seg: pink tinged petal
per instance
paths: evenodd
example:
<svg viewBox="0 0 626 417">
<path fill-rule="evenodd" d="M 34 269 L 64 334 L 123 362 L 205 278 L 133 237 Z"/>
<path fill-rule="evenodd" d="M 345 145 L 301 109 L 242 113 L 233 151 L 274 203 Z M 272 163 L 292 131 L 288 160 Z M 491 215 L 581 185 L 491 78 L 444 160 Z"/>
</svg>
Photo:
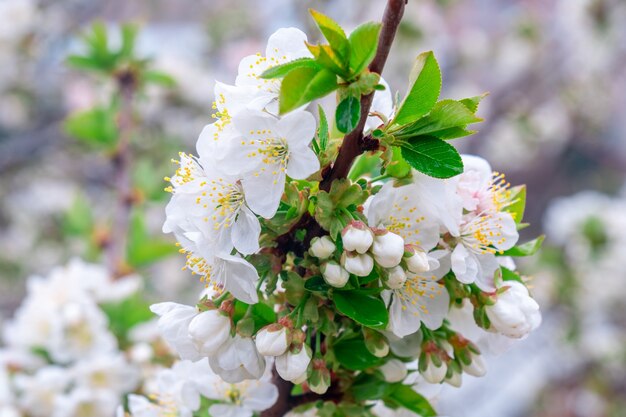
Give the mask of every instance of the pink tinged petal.
<svg viewBox="0 0 626 417">
<path fill-rule="evenodd" d="M 296 111 L 288 114 L 283 117 L 277 122 L 276 127 L 277 132 L 279 135 L 287 140 L 290 151 L 295 150 L 300 151 L 308 148 L 308 147 L 316 133 L 316 122 L 314 116 L 310 113 L 306 111 Z"/>
<path fill-rule="evenodd" d="M 464 167 L 464 173 L 475 172 L 478 174 L 480 181 L 480 188 L 483 188 L 487 186 L 491 180 L 492 176 L 492 169 L 489 163 L 483 158 L 476 156 L 472 155 L 462 154 L 462 159 Z"/>
<path fill-rule="evenodd" d="M 247 390 L 242 402 L 242 405 L 246 408 L 255 411 L 263 411 L 271 407 L 278 400 L 278 390 L 276 386 L 269 382 L 260 382 L 255 385 L 250 386 Z"/>
<path fill-rule="evenodd" d="M 271 166 L 267 166 L 266 170 L 257 176 L 250 176 L 242 181 L 245 196 L 248 207 L 255 213 L 265 218 L 272 218 L 275 214 L 277 210 L 284 191 L 285 183 L 285 173 L 281 172 L 279 167 Z"/>
<path fill-rule="evenodd" d="M 241 253 L 245 255 L 254 253 L 259 250 L 259 239 L 261 228 L 258 218 L 246 207 L 243 205 L 239 212 L 236 220 L 232 227 L 231 237 L 233 246 Z"/>
<path fill-rule="evenodd" d="M 307 148 L 307 149 L 301 152 L 290 152 L 290 157 L 287 166 L 287 175 L 295 179 L 305 179 L 320 169 L 320 164 L 316 155 L 312 150 Z"/>
</svg>

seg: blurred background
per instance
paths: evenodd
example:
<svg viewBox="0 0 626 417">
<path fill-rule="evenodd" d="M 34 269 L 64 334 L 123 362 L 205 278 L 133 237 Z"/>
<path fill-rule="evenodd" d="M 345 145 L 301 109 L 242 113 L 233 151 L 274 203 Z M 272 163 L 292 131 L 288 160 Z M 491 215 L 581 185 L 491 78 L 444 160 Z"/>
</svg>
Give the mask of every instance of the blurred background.
<svg viewBox="0 0 626 417">
<path fill-rule="evenodd" d="M 404 91 L 412 61 L 420 51 L 434 50 L 444 72 L 444 96 L 459 98 L 489 92 L 478 113 L 485 118 L 476 135 L 454 142 L 462 151 L 483 156 L 513 184 L 528 184 L 526 221 L 532 223 L 521 238 L 546 233 L 544 250 L 520 267 L 533 278 L 533 290 L 545 313 L 542 328 L 501 357 L 490 358 L 488 376 L 476 380 L 466 376 L 462 389 L 446 387 L 439 397 L 438 410 L 448 416 L 626 417 L 626 270 L 623 266 L 626 242 L 626 0 L 410 0 L 384 74 L 393 91 Z M 71 118 L 87 109 L 108 105 L 114 84 L 66 65 L 67 55 L 81 52 L 80 37 L 96 20 L 113 29 L 126 22 L 138 23 L 136 54 L 149 58 L 161 81 L 144 87 L 135 103 L 137 113 L 131 178 L 135 205 L 131 217 L 131 266 L 145 277 L 145 291 L 153 301 L 175 293 L 180 302 L 194 299 L 198 282 L 181 269 L 184 259 L 160 231 L 167 199 L 162 178 L 173 170 L 170 160 L 180 151 L 191 152 L 203 126 L 211 121 L 214 79 L 233 84 L 240 58 L 263 50 L 267 37 L 279 27 L 296 26 L 318 39 L 307 10 L 310 6 L 333 17 L 349 30 L 364 21 L 381 19 L 384 0 L 244 0 L 236 1 L 112 0 L 0 0 L 0 318 L 10 317 L 24 295 L 26 276 L 41 273 L 76 256 L 95 261 L 106 235 L 115 199 L 114 170 L 109 149 L 77 132 Z M 121 42 L 114 29 L 109 42 Z"/>
</svg>

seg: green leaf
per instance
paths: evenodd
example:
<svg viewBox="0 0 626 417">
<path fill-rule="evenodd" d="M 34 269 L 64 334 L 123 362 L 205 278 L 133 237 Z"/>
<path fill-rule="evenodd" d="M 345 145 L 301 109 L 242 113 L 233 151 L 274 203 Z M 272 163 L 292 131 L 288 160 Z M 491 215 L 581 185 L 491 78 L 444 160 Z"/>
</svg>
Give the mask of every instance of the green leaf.
<svg viewBox="0 0 626 417">
<path fill-rule="evenodd" d="M 70 115 L 65 121 L 64 125 L 64 129 L 67 134 L 75 138 L 88 143 L 111 148 L 116 144 L 119 133 L 115 118 L 116 115 L 113 109 L 102 107 L 97 107 L 92 109 Z"/>
<path fill-rule="evenodd" d="M 251 306 L 251 316 L 254 323 L 255 331 L 267 325 L 276 321 L 276 313 L 266 304 L 262 303 L 258 303 Z M 235 310 L 233 315 L 233 319 L 235 323 L 244 317 L 250 305 L 236 299 L 235 304 Z"/>
<path fill-rule="evenodd" d="M 260 76 L 261 78 L 268 79 L 281 78 L 285 77 L 288 73 L 297 68 L 307 67 L 310 68 L 319 68 L 319 64 L 315 60 L 311 58 L 304 57 L 279 65 L 271 67 L 263 72 Z"/>
<path fill-rule="evenodd" d="M 71 205 L 63 218 L 63 229 L 66 234 L 74 235 L 89 236 L 93 230 L 94 222 L 93 214 L 88 200 L 82 195 L 78 194 L 75 197 Z"/>
<path fill-rule="evenodd" d="M 120 340 L 123 348 L 128 343 L 127 336 L 128 331 L 138 324 L 150 320 L 154 317 L 149 308 L 150 304 L 147 300 L 143 299 L 139 292 L 118 302 L 105 303 L 100 306 L 108 318 L 110 329 L 116 336 Z"/>
<path fill-rule="evenodd" d="M 326 293 L 330 288 L 330 287 L 321 276 L 316 275 L 305 280 L 304 284 L 304 288 L 308 291 L 313 292 L 319 292 Z"/>
<path fill-rule="evenodd" d="M 121 38 L 122 40 L 120 49 L 118 54 L 120 58 L 128 59 L 132 57 L 135 47 L 135 42 L 138 32 L 138 27 L 133 24 L 124 24 L 121 29 Z"/>
<path fill-rule="evenodd" d="M 146 83 L 157 85 L 170 88 L 176 86 L 176 80 L 172 77 L 164 72 L 153 70 L 147 70 L 142 73 L 142 80 Z"/>
<path fill-rule="evenodd" d="M 340 76 L 344 79 L 350 77 L 346 68 L 345 68 L 341 58 L 335 53 L 329 45 L 313 45 L 306 43 L 307 47 L 314 57 L 317 64 Z"/>
<path fill-rule="evenodd" d="M 518 272 L 509 269 L 501 266 L 500 269 L 500 273 L 503 281 L 517 281 L 525 285 L 523 280 L 519 274 Z"/>
<path fill-rule="evenodd" d="M 389 316 L 387 309 L 384 303 L 380 298 L 355 292 L 339 292 L 337 291 L 333 293 L 333 301 L 339 312 L 361 324 L 368 327 L 383 329 L 387 327 Z"/>
<path fill-rule="evenodd" d="M 545 238 L 545 235 L 541 235 L 535 239 L 520 245 L 518 245 L 504 252 L 503 255 L 506 256 L 520 257 L 531 256 L 533 255 L 540 249 Z"/>
<path fill-rule="evenodd" d="M 507 199 L 509 203 L 504 209 L 504 210 L 512 215 L 514 220 L 519 226 L 522 222 L 525 210 L 526 200 L 526 185 L 519 185 L 509 189 L 509 195 Z"/>
<path fill-rule="evenodd" d="M 335 117 L 338 130 L 343 133 L 348 133 L 355 129 L 359 121 L 361 108 L 359 99 L 350 95 L 343 99 L 339 104 L 336 109 Z"/>
<path fill-rule="evenodd" d="M 332 50 L 344 61 L 348 61 L 350 50 L 350 44 L 343 29 L 333 20 L 329 17 L 313 9 L 309 9 L 309 11 L 323 35 L 327 39 Z M 344 68 L 348 66 L 345 64 Z"/>
<path fill-rule="evenodd" d="M 410 75 L 408 92 L 400 106 L 397 114 L 394 120 L 396 124 L 402 125 L 414 122 L 431 110 L 437 101 L 441 88 L 441 73 L 437 62 L 432 51 L 420 54 L 417 58 Z"/>
<path fill-rule="evenodd" d="M 409 175 L 411 171 L 411 165 L 403 159 L 401 148 L 397 147 L 392 147 L 392 155 L 391 159 L 385 168 L 385 173 L 392 176 L 396 178 L 403 178 Z"/>
<path fill-rule="evenodd" d="M 282 285 L 285 290 L 285 295 L 287 300 L 291 305 L 296 306 L 301 302 L 305 294 L 304 286 L 305 282 L 298 274 L 292 271 L 290 271 L 285 273 L 281 273 Z"/>
<path fill-rule="evenodd" d="M 280 113 L 283 114 L 299 107 L 315 99 L 323 97 L 333 91 L 337 88 L 337 80 L 335 74 L 325 69 L 305 67 L 300 67 L 289 72 L 282 81 L 280 93 L 279 104 Z"/>
<path fill-rule="evenodd" d="M 368 351 L 362 338 L 353 338 L 355 339 L 343 340 L 337 343 L 332 347 L 336 358 L 343 367 L 350 370 L 364 370 L 382 363 L 382 359 L 373 355 Z"/>
<path fill-rule="evenodd" d="M 472 113 L 476 113 L 477 110 L 479 105 L 483 98 L 485 98 L 488 94 L 489 93 L 484 93 L 481 95 L 467 98 L 459 100 L 459 102 L 460 102 L 466 106 Z"/>
<path fill-rule="evenodd" d="M 149 235 L 143 213 L 139 210 L 134 210 L 131 216 L 127 250 L 127 260 L 130 265 L 137 267 L 149 264 L 177 253 L 178 249 L 170 241 Z"/>
<path fill-rule="evenodd" d="M 351 388 L 352 393 L 357 401 L 375 400 L 383 398 L 387 391 L 389 390 L 390 384 L 374 375 L 361 373 L 355 380 Z"/>
<path fill-rule="evenodd" d="M 376 53 L 378 43 L 378 39 L 381 27 L 381 23 L 372 22 L 368 22 L 359 26 L 353 30 L 349 37 L 350 49 L 350 63 L 349 65 L 352 75 L 356 75 L 362 72 L 367 67 L 374 57 Z"/>
<path fill-rule="evenodd" d="M 483 121 L 478 117 L 467 107 L 458 101 L 446 99 L 435 104 L 430 113 L 416 121 L 398 130 L 394 135 L 400 137 L 426 135 L 448 139 L 454 137 L 450 133 L 450 129 L 457 128 L 464 128 L 469 124 Z"/>
<path fill-rule="evenodd" d="M 402 157 L 415 169 L 427 175 L 437 178 L 450 178 L 463 172 L 463 163 L 461 157 L 455 148 L 445 141 L 429 136 L 424 136 L 416 140 L 403 144 L 401 148 Z"/>
<path fill-rule="evenodd" d="M 437 415 L 437 413 L 426 399 L 421 395 L 413 390 L 411 386 L 398 384 L 384 399 L 403 407 L 418 414 L 423 417 L 433 417 Z"/>
<path fill-rule="evenodd" d="M 319 120 L 318 135 L 319 144 L 321 152 L 327 149 L 329 141 L 329 130 L 327 118 L 325 113 L 321 105 L 318 105 Z"/>
</svg>

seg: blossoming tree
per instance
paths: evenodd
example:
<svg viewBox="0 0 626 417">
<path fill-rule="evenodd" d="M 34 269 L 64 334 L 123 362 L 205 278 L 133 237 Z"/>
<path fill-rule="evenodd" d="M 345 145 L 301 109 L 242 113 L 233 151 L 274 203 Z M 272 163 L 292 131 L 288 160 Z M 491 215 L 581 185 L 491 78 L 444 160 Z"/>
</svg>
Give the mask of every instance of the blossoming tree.
<svg viewBox="0 0 626 417">
<path fill-rule="evenodd" d="M 325 416 L 380 415 L 402 409 L 424 416 L 436 415 L 421 387 L 431 384 L 461 385 L 463 373 L 480 377 L 487 371 L 479 349 L 505 345 L 528 334 L 540 324 L 541 315 L 511 257 L 531 255 L 541 246 L 541 239 L 518 245 L 525 202 L 525 187 L 512 187 L 481 158 L 459 154 L 449 141 L 472 134 L 469 126 L 482 120 L 475 115 L 483 95 L 460 100 L 440 99 L 441 73 L 432 51 L 420 54 L 415 61 L 404 98 L 395 101 L 381 74 L 405 7 L 403 0 L 389 0 L 382 23 L 367 22 L 347 34 L 336 22 L 315 10 L 310 13 L 328 43 L 311 45 L 303 32 L 294 28 L 280 29 L 269 38 L 265 53 L 242 58 L 234 85 L 215 83 L 214 122 L 203 129 L 196 146 L 197 155 L 182 153 L 166 190 L 172 193 L 163 230 L 176 236 L 187 266 L 207 287 L 195 307 L 168 302 L 153 305 L 163 337 L 180 356 L 189 396 L 181 389 L 178 395 L 168 395 L 171 385 L 155 400 L 133 395 L 128 403 L 132 415 L 196 415 L 281 416 L 291 411 Z M 308 104 L 330 94 L 337 96 L 337 105 L 329 117 L 320 105 L 315 118 Z"/>
</svg>

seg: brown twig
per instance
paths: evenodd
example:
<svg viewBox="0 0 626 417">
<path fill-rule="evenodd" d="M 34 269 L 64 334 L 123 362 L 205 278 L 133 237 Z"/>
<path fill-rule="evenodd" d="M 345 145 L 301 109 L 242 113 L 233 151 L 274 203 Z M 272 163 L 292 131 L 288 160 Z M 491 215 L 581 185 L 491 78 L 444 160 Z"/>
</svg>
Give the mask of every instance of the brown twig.
<svg viewBox="0 0 626 417">
<path fill-rule="evenodd" d="M 131 176 L 130 170 L 132 155 L 131 156 L 130 140 L 134 130 L 133 109 L 133 101 L 137 85 L 136 75 L 129 69 L 117 75 L 117 81 L 121 99 L 120 111 L 118 118 L 119 139 L 116 150 L 111 159 L 114 175 L 114 183 L 117 194 L 117 198 L 111 230 L 106 243 L 106 257 L 109 269 L 114 277 L 123 276 L 129 270 L 126 262 L 127 238 L 130 220 L 130 213 L 133 203 Z"/>
<path fill-rule="evenodd" d="M 324 176 L 320 184 L 320 190 L 329 191 L 334 180 L 346 177 L 355 159 L 363 152 L 377 148 L 378 142 L 370 136 L 364 137 L 363 132 L 373 98 L 373 93 L 366 96 L 361 97 L 361 116 L 356 128 L 345 136 L 334 165 Z M 376 54 L 369 66 L 371 72 L 381 74 L 386 61 L 398 27 L 404 12 L 406 0 L 388 0 L 383 17 L 383 23 L 378 43 Z M 329 399 L 324 395 L 311 395 L 296 397 L 290 395 L 292 384 L 281 379 L 274 370 L 273 381 L 279 389 L 279 396 L 277 402 L 269 409 L 261 413 L 261 417 L 281 417 L 296 405 L 321 399 Z M 305 245 L 315 236 L 321 234 L 322 229 L 312 216 L 306 213 L 288 232 L 277 238 L 277 245 L 276 252 L 283 255 L 290 251 L 297 251 L 302 250 L 302 245 L 294 239 L 295 231 L 304 228 L 308 229 Z M 341 399 L 341 393 L 337 398 L 337 393 L 333 392 L 333 400 Z"/>
</svg>

